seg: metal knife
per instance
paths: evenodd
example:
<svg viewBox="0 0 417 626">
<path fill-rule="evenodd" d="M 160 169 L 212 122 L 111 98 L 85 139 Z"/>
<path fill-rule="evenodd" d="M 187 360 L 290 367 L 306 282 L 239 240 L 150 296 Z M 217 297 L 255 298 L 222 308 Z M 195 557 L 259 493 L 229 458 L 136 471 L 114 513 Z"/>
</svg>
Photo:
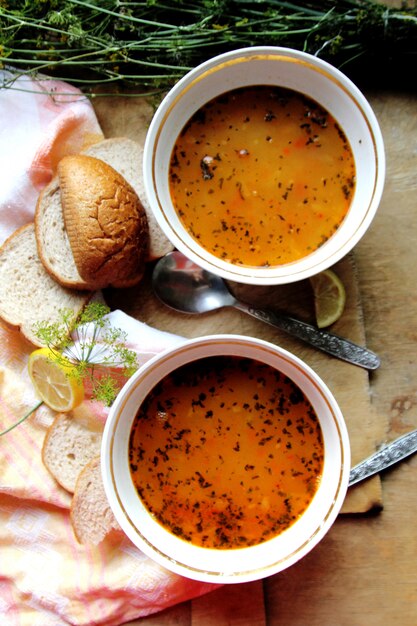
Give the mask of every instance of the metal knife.
<svg viewBox="0 0 417 626">
<path fill-rule="evenodd" d="M 349 487 L 381 471 L 402 460 L 413 453 L 417 452 L 417 428 L 385 445 L 369 457 L 352 468 L 350 472 Z"/>
</svg>

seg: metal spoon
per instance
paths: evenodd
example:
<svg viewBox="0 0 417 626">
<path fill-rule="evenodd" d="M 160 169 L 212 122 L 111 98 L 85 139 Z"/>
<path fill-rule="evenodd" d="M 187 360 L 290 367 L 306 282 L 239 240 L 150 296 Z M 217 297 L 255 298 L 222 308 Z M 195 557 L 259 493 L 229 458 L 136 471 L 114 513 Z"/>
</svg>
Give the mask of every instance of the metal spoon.
<svg viewBox="0 0 417 626">
<path fill-rule="evenodd" d="M 233 307 L 282 330 L 333 356 L 370 370 L 378 368 L 380 364 L 380 358 L 374 353 L 350 341 L 288 316 L 272 311 L 262 310 L 255 308 L 236 299 L 230 292 L 222 278 L 200 267 L 187 258 L 180 251 L 174 251 L 161 258 L 155 266 L 152 278 L 154 292 L 161 301 L 174 310 L 189 314 L 204 313 L 225 307 Z"/>
<path fill-rule="evenodd" d="M 417 452 L 417 430 L 413 430 L 383 446 L 376 452 L 369 457 L 352 468 L 350 472 L 349 487 L 369 477 L 386 469 L 413 454 Z"/>
</svg>

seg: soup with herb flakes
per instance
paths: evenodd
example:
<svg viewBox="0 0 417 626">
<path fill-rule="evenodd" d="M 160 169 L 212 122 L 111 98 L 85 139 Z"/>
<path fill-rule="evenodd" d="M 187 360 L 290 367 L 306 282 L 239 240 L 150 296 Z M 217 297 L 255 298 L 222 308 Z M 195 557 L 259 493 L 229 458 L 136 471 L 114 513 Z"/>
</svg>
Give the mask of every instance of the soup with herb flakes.
<svg viewBox="0 0 417 626">
<path fill-rule="evenodd" d="M 132 425 L 129 444 L 129 463 L 132 480 L 143 503 L 160 524 L 185 541 L 207 548 L 230 549 L 256 545 L 274 537 L 293 524 L 309 505 L 319 485 L 323 467 L 324 445 L 320 424 L 311 403 L 292 380 L 272 367 L 252 359 L 233 356 L 205 357 L 182 366 L 164 378 L 148 395 L 142 404 Z"/>
<path fill-rule="evenodd" d="M 171 156 L 169 174 L 170 193 L 175 210 L 188 232 L 204 249 L 226 262 L 251 267 L 277 266 L 303 258 L 317 249 L 333 235 L 347 214 L 355 188 L 355 165 L 352 150 L 344 133 L 335 119 L 315 101 L 291 89 L 260 85 L 233 90 L 215 98 L 197 111 L 182 130 L 177 139 Z"/>
</svg>

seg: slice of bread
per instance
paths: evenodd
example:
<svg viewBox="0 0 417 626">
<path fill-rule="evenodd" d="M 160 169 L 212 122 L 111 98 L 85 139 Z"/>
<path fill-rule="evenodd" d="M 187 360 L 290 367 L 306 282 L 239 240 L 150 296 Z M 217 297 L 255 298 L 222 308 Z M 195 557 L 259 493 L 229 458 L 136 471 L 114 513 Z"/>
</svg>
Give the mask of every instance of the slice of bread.
<svg viewBox="0 0 417 626">
<path fill-rule="evenodd" d="M 148 253 L 149 234 L 146 214 L 136 193 L 130 184 L 113 168 L 102 160 L 85 154 L 65 156 L 58 164 L 58 174 L 65 227 L 77 270 L 85 282 L 95 289 L 111 286 L 118 288 L 130 287 L 138 283 L 142 278 Z"/>
<path fill-rule="evenodd" d="M 51 323 L 60 321 L 59 309 L 73 309 L 75 317 L 79 314 L 92 297 L 92 292 L 85 292 L 67 289 L 55 282 L 47 272 L 38 257 L 34 225 L 30 223 L 18 229 L 6 240 L 0 248 L 0 316 L 6 323 L 19 328 L 24 336 L 36 346 L 42 346 L 35 333 L 34 325 L 39 322 L 47 322 Z"/>
<path fill-rule="evenodd" d="M 72 413 L 59 413 L 47 431 L 42 448 L 42 459 L 45 466 L 60 485 L 70 493 L 74 493 L 76 482 L 80 473 L 87 464 L 100 453 L 102 430 L 99 425 L 86 418 L 79 417 Z"/>
<path fill-rule="evenodd" d="M 97 158 L 101 159 L 110 165 L 124 177 L 135 190 L 146 212 L 149 226 L 149 261 L 157 259 L 174 250 L 174 246 L 165 235 L 154 216 L 145 193 L 143 174 L 143 146 L 137 142 L 125 137 L 116 137 L 103 140 L 90 146 L 84 153 Z"/>
<path fill-rule="evenodd" d="M 80 543 L 96 545 L 102 541 L 112 530 L 121 530 L 119 525 L 108 503 L 102 480 L 100 464 L 100 457 L 98 456 L 89 462 L 81 472 L 77 480 L 70 510 L 70 517 L 75 536 Z"/>
<path fill-rule="evenodd" d="M 90 290 L 90 285 L 80 275 L 76 266 L 67 234 L 63 217 L 59 179 L 57 175 L 41 192 L 37 204 L 35 215 L 35 229 L 39 258 L 49 274 L 63 286 L 71 289 Z"/>
</svg>

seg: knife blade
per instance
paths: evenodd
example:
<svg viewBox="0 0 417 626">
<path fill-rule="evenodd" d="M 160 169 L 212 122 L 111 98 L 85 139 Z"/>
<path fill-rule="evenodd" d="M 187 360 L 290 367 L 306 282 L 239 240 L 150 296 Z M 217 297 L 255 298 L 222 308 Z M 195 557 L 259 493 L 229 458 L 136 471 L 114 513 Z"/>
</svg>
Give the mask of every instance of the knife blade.
<svg viewBox="0 0 417 626">
<path fill-rule="evenodd" d="M 417 452 L 417 429 L 405 434 L 380 448 L 379 450 L 352 468 L 350 472 L 349 481 L 349 487 L 381 471 L 402 460 L 413 453 Z"/>
</svg>

